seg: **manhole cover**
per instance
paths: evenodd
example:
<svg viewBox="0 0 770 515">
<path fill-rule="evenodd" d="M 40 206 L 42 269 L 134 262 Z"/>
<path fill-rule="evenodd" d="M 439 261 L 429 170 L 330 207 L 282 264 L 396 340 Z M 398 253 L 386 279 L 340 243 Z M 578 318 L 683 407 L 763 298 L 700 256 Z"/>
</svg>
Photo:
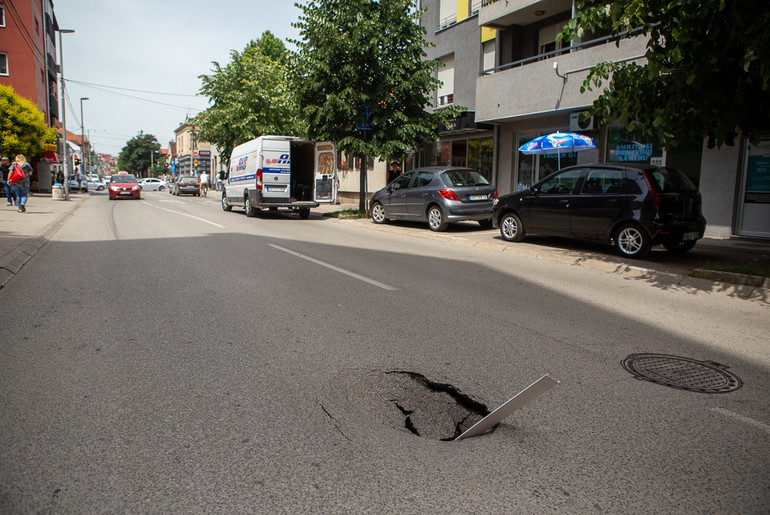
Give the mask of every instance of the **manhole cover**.
<svg viewBox="0 0 770 515">
<path fill-rule="evenodd" d="M 710 361 L 699 361 L 684 357 L 659 354 L 634 354 L 627 357 L 622 363 L 623 367 L 637 378 L 674 388 L 703 393 L 726 393 L 739 389 L 742 385 L 742 381 L 735 375 L 725 370 L 729 367 Z"/>
</svg>

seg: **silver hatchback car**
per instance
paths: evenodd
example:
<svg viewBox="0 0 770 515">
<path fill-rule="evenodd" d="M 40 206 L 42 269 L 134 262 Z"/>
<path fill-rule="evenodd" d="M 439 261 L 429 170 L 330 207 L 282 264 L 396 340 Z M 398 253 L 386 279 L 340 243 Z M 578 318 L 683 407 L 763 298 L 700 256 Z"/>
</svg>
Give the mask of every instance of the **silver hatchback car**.
<svg viewBox="0 0 770 515">
<path fill-rule="evenodd" d="M 379 224 L 386 223 L 389 219 L 400 220 L 427 221 L 430 229 L 434 231 L 444 231 L 450 222 L 470 220 L 478 221 L 483 228 L 492 227 L 491 214 L 493 203 L 497 196 L 497 190 L 477 170 L 455 167 L 427 167 L 412 170 L 396 178 L 384 188 L 374 193 L 370 200 L 370 214 L 374 222 Z"/>
</svg>

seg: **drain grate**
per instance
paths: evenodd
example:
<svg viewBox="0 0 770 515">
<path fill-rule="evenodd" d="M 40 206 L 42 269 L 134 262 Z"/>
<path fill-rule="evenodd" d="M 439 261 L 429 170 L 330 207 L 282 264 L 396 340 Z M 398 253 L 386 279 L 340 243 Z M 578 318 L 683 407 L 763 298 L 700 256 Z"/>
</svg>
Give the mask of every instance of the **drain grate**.
<svg viewBox="0 0 770 515">
<path fill-rule="evenodd" d="M 651 354 L 643 353 L 630 355 L 622 362 L 622 366 L 637 378 L 670 387 L 703 393 L 727 393 L 738 389 L 743 385 L 739 377 L 725 370 L 729 367 L 710 361 L 700 361 L 684 357 L 660 354 Z"/>
</svg>

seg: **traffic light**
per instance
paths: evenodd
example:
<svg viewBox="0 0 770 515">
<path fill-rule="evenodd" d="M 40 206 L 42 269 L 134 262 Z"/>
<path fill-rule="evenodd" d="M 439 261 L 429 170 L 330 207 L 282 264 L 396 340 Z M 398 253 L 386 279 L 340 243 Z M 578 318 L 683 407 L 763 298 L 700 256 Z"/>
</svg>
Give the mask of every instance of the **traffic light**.
<svg viewBox="0 0 770 515">
<path fill-rule="evenodd" d="M 194 167 L 196 168 L 198 167 L 198 163 L 197 159 L 195 160 L 194 161 Z"/>
<path fill-rule="evenodd" d="M 80 160 L 79 156 L 75 155 L 74 158 L 74 163 L 76 166 L 80 164 Z"/>
</svg>

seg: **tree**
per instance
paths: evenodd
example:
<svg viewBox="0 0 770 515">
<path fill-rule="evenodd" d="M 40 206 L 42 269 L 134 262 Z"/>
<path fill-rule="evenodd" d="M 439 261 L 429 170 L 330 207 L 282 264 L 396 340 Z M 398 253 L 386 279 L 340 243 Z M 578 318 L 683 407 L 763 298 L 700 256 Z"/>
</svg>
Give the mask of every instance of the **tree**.
<svg viewBox="0 0 770 515">
<path fill-rule="evenodd" d="M 23 154 L 29 158 L 41 154 L 43 142 L 56 142 L 56 130 L 46 125 L 44 115 L 33 102 L 15 93 L 13 87 L 0 85 L 0 152 L 12 160 L 16 154 Z"/>
<path fill-rule="evenodd" d="M 217 145 L 226 164 L 234 147 L 251 139 L 267 134 L 297 135 L 303 132 L 297 115 L 298 111 L 287 77 L 290 54 L 283 42 L 266 30 L 259 40 L 250 42 L 241 53 L 231 51 L 231 62 L 223 68 L 217 62 L 213 62 L 215 72 L 211 75 L 200 75 L 202 82 L 201 93 L 207 96 L 213 105 L 195 118 L 201 139 Z"/>
<path fill-rule="evenodd" d="M 566 40 L 592 32 L 603 32 L 617 35 L 627 31 L 649 36 L 645 65 L 630 63 L 601 63 L 591 69 L 580 91 L 597 89 L 608 83 L 589 111 L 604 123 L 617 118 L 627 129 L 637 124 L 649 135 L 663 138 L 668 149 L 682 142 L 707 140 L 709 147 L 734 144 L 736 137 L 743 136 L 754 142 L 767 129 L 770 116 L 770 14 L 765 0 L 728 1 L 724 0 L 630 0 L 622 2 L 578 0 L 578 15 L 570 21 L 561 37 Z"/>
<path fill-rule="evenodd" d="M 160 145 L 157 141 L 155 135 L 144 134 L 141 130 L 139 134 L 127 142 L 126 146 L 121 151 L 118 161 L 118 168 L 134 174 L 138 177 L 144 176 L 149 170 L 151 166 L 151 162 L 159 155 Z"/>
<path fill-rule="evenodd" d="M 424 109 L 431 103 L 432 94 L 440 84 L 434 73 L 438 65 L 437 61 L 425 60 L 425 29 L 416 23 L 422 13 L 416 10 L 415 0 L 309 0 L 306 5 L 294 4 L 304 12 L 293 26 L 300 29 L 301 41 L 294 41 L 298 48 L 292 69 L 298 101 L 308 125 L 308 135 L 311 139 L 336 141 L 339 149 L 362 158 L 360 209 L 365 210 L 366 182 L 366 156 L 374 156 L 384 159 L 402 158 L 406 153 L 427 141 L 438 139 L 438 127 L 459 114 L 459 108 L 447 108 L 430 113 Z M 371 126 L 371 131 L 357 130 L 365 125 Z"/>
</svg>

